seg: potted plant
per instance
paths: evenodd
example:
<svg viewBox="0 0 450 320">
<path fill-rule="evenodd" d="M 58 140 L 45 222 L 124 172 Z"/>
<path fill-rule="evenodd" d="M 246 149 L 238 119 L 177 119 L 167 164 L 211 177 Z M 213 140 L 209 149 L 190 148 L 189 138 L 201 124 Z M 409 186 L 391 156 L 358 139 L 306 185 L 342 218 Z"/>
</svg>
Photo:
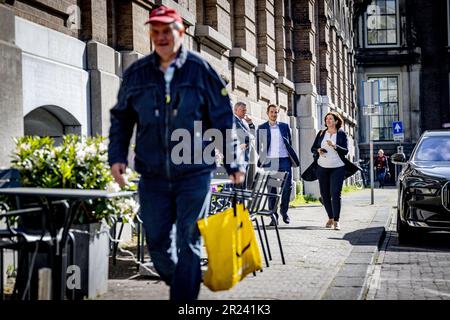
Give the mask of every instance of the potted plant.
<svg viewBox="0 0 450 320">
<path fill-rule="evenodd" d="M 11 163 L 13 168 L 17 168 L 21 175 L 22 186 L 53 188 L 97 189 L 113 191 L 120 191 L 121 189 L 112 177 L 107 160 L 107 149 L 104 136 L 82 137 L 75 135 L 68 135 L 63 137 L 62 144 L 56 145 L 55 140 L 49 137 L 26 136 L 16 139 L 16 147 L 13 153 Z M 139 207 L 134 198 L 115 198 L 94 200 L 84 203 L 73 228 L 76 240 L 75 253 L 75 265 L 79 267 L 81 280 L 78 289 L 75 285 L 76 296 L 92 298 L 104 293 L 107 289 L 109 246 L 109 227 L 113 221 L 120 221 L 132 223 Z M 123 190 L 137 190 L 136 184 L 137 174 L 128 168 L 125 177 L 127 184 Z"/>
</svg>

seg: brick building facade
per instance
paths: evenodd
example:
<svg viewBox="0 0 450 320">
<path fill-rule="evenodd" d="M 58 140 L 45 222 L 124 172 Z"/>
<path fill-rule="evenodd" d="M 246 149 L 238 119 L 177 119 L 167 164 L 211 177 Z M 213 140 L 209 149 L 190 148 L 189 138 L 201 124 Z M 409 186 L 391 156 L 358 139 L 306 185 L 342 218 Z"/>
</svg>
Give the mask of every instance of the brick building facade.
<svg viewBox="0 0 450 320">
<path fill-rule="evenodd" d="M 0 93 L 7 98 L 0 101 L 0 111 L 8 116 L 1 118 L 0 165 L 8 165 L 13 136 L 32 134 L 59 136 L 66 133 L 97 134 L 107 135 L 109 126 L 109 109 L 114 105 L 123 70 L 137 59 L 151 52 L 152 47 L 148 37 L 148 26 L 144 25 L 150 10 L 156 5 L 164 4 L 175 8 L 179 11 L 188 27 L 184 45 L 198 52 L 211 63 L 227 83 L 232 101 L 246 101 L 250 113 L 258 124 L 266 121 L 265 108 L 270 102 L 279 105 L 283 109 L 279 119 L 289 123 L 292 129 L 295 148 L 300 152 L 302 167 L 293 174 L 297 180 L 300 172 L 312 161 L 310 147 L 317 131 L 323 127 L 323 115 L 330 110 L 336 110 L 345 118 L 345 129 L 349 135 L 350 159 L 355 156 L 356 96 L 353 39 L 353 11 L 361 1 L 343 0 L 66 0 L 36 0 L 32 1 L 0 0 L 0 54 L 2 58 L 0 72 Z M 306 184 L 306 192 L 317 193 L 315 184 Z"/>
</svg>

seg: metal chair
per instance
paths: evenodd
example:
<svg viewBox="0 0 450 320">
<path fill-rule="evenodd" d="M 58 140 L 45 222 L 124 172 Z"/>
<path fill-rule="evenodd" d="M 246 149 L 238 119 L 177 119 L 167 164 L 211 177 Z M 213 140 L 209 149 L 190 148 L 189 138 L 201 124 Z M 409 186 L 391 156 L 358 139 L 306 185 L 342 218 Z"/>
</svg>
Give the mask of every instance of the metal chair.
<svg viewBox="0 0 450 320">
<path fill-rule="evenodd" d="M 254 214 L 255 221 L 257 216 L 260 216 L 264 232 L 269 259 L 272 260 L 269 243 L 268 239 L 265 225 L 263 217 L 270 217 L 273 221 L 277 221 L 276 216 L 276 211 L 283 192 L 284 187 L 287 181 L 288 172 L 270 172 L 267 178 L 266 186 L 269 190 L 274 188 L 278 191 L 275 194 L 271 193 L 264 193 L 265 198 L 260 210 L 255 211 Z M 282 261 L 283 264 L 285 264 L 285 259 L 278 227 L 277 223 L 275 223 L 275 229 L 276 233 Z M 269 209 L 268 205 L 270 197 L 275 199 L 275 203 L 273 208 Z"/>
<path fill-rule="evenodd" d="M 61 233 L 57 231 L 59 229 L 54 217 L 50 214 L 56 207 L 64 212 L 61 218 L 66 218 L 69 208 L 67 201 L 56 201 L 51 203 L 35 202 L 22 203 L 17 196 L 10 204 L 18 208 L 11 211 L 6 198 L 1 203 L 3 213 L 0 214 L 0 221 L 3 221 L 5 227 L 0 229 L 0 299 L 4 298 L 3 277 L 3 254 L 5 249 L 19 252 L 19 266 L 15 286 L 13 292 L 13 297 L 19 295 L 20 299 L 31 298 L 30 284 L 33 271 L 34 262 L 38 252 L 53 253 L 48 256 L 51 264 L 53 259 L 52 256 L 56 251 L 57 246 L 56 242 L 60 241 Z M 21 187 L 19 170 L 13 169 L 8 169 L 6 170 L 0 170 L 0 188 L 13 187 Z M 75 264 L 75 239 L 72 233 L 68 234 L 71 245 L 71 264 Z M 30 265 L 28 256 L 33 253 Z M 72 290 L 72 297 L 75 291 Z"/>
<path fill-rule="evenodd" d="M 259 223 L 255 218 L 255 213 L 259 211 L 265 193 L 264 192 L 269 174 L 270 173 L 262 171 L 264 172 L 257 172 L 249 189 L 222 190 L 221 192 L 214 192 L 212 193 L 218 203 L 220 203 L 220 199 L 223 199 L 223 201 L 226 205 L 211 204 L 210 214 L 214 214 L 232 206 L 232 197 L 237 196 L 237 201 L 246 202 L 246 206 L 249 212 L 251 220 L 255 222 L 261 247 L 266 264 L 269 268 L 269 261 L 264 242 L 259 225 Z M 264 236 L 267 240 L 267 235 Z"/>
</svg>

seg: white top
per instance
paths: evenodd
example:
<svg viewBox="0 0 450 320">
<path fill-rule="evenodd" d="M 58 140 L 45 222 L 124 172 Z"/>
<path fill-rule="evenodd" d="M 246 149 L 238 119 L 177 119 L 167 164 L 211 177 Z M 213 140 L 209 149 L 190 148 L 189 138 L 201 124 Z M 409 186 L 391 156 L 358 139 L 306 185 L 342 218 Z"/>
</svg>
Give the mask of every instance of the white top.
<svg viewBox="0 0 450 320">
<path fill-rule="evenodd" d="M 278 124 L 277 124 L 273 126 L 269 124 L 270 128 L 271 139 L 271 143 L 268 152 L 268 158 L 284 158 L 289 157 L 289 155 L 283 140 Z"/>
<path fill-rule="evenodd" d="M 341 167 L 345 165 L 343 161 L 340 158 L 336 150 L 327 144 L 326 140 L 331 140 L 335 145 L 336 143 L 337 133 L 331 136 L 329 132 L 327 131 L 324 136 L 321 144 L 321 148 L 325 148 L 328 152 L 321 155 L 318 160 L 318 165 L 319 165 L 324 168 L 336 168 Z"/>
<path fill-rule="evenodd" d="M 249 125 L 245 119 L 243 118 L 239 118 L 242 123 L 242 124 L 248 132 L 249 130 L 250 132 L 250 129 Z"/>
</svg>

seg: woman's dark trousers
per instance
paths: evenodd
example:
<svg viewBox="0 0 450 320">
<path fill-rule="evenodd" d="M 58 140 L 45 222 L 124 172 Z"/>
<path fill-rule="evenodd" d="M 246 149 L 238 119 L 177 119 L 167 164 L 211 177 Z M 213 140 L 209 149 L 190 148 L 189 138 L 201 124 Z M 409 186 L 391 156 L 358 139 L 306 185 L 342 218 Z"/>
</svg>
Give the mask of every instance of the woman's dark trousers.
<svg viewBox="0 0 450 320">
<path fill-rule="evenodd" d="M 341 208 L 341 193 L 344 179 L 345 175 L 345 168 L 344 166 L 336 168 L 324 168 L 318 165 L 316 172 L 319 182 L 320 190 L 322 201 L 328 215 L 329 219 L 333 219 L 335 221 L 339 221 L 340 214 Z"/>
</svg>

